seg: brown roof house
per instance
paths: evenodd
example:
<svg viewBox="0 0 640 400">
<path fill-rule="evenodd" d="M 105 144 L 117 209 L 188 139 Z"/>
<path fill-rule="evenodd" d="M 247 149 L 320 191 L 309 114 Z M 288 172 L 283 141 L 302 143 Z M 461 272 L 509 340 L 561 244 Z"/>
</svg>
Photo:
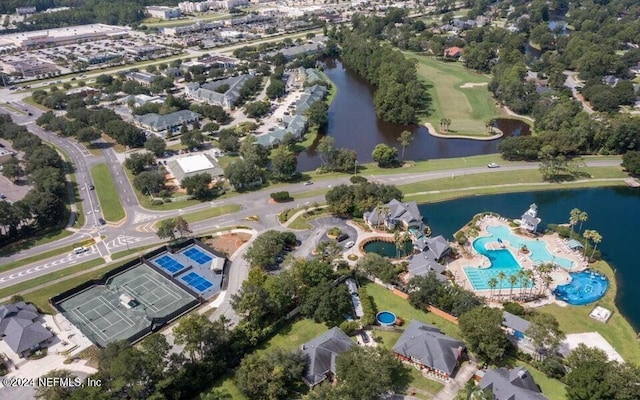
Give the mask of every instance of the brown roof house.
<svg viewBox="0 0 640 400">
<path fill-rule="evenodd" d="M 0 339 L 4 341 L 12 351 L 21 357 L 27 357 L 32 353 L 41 348 L 46 347 L 54 335 L 38 321 L 40 315 L 37 310 L 33 305 L 22 302 L 5 305 L 0 306 Z"/>
<path fill-rule="evenodd" d="M 313 387 L 327 379 L 333 379 L 336 375 L 336 359 L 342 353 L 348 350 L 356 344 L 342 331 L 338 327 L 334 327 L 321 335 L 302 345 L 301 350 L 306 357 L 308 361 L 307 371 L 303 379 L 308 386 Z"/>
<path fill-rule="evenodd" d="M 447 48 L 444 51 L 444 57 L 453 58 L 459 58 L 462 54 L 463 53 L 463 49 L 459 47 L 455 46 Z"/>
<path fill-rule="evenodd" d="M 393 353 L 398 358 L 420 368 L 423 372 L 437 379 L 448 380 L 452 375 L 458 364 L 464 350 L 464 343 L 456 339 L 450 337 L 442 333 L 439 328 L 413 319 L 392 349 Z"/>
</svg>

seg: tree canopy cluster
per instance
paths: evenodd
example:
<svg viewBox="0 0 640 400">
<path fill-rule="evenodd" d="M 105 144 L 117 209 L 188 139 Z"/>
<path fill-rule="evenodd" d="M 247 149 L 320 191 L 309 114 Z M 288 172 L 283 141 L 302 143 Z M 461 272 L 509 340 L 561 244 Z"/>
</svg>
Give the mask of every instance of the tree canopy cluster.
<svg viewBox="0 0 640 400">
<path fill-rule="evenodd" d="M 284 248 L 290 248 L 296 245 L 297 240 L 295 236 L 292 232 L 284 232 L 273 230 L 268 230 L 257 237 L 245 253 L 244 257 L 252 267 L 264 268 L 268 268 L 276 263 L 276 257 L 286 249 Z"/>
<path fill-rule="evenodd" d="M 330 212 L 338 216 L 350 217 L 354 216 L 358 217 L 362 216 L 364 212 L 371 210 L 377 205 L 381 203 L 387 203 L 393 199 L 402 200 L 402 192 L 396 187 L 392 185 L 387 185 L 368 182 L 354 185 L 341 184 L 329 190 L 325 196 Z"/>
<path fill-rule="evenodd" d="M 335 144 L 335 139 L 330 136 L 324 136 L 319 142 L 316 150 L 321 162 L 320 171 L 337 172 L 357 172 L 357 153 L 353 150 L 345 148 L 337 148 Z"/>
<path fill-rule="evenodd" d="M 64 163 L 57 151 L 43 143 L 41 139 L 22 126 L 15 124 L 9 115 L 0 114 L 0 137 L 11 142 L 14 149 L 25 153 L 21 160 L 13 159 L 4 164 L 3 175 L 15 182 L 24 178 L 33 186 L 22 200 L 11 203 L 0 199 L 0 245 L 7 244 L 35 234 L 39 231 L 45 230 L 56 226 L 67 218 L 66 201 L 67 190 Z"/>
<path fill-rule="evenodd" d="M 412 59 L 406 59 L 402 53 L 378 42 L 367 32 L 366 25 L 355 24 L 352 31 L 342 30 L 336 35 L 341 47 L 341 61 L 349 68 L 365 79 L 375 87 L 374 104 L 377 116 L 384 121 L 404 124 L 408 124 L 417 122 L 419 111 L 426 109 L 427 100 L 425 87 L 418 79 L 417 74 L 416 61 Z"/>
<path fill-rule="evenodd" d="M 432 272 L 425 275 L 413 277 L 408 283 L 409 301 L 416 308 L 424 310 L 427 306 L 432 305 L 455 316 L 460 316 L 478 306 L 482 304 L 482 300 L 473 293 L 458 286 L 452 286 L 437 279 L 436 274 Z"/>
</svg>

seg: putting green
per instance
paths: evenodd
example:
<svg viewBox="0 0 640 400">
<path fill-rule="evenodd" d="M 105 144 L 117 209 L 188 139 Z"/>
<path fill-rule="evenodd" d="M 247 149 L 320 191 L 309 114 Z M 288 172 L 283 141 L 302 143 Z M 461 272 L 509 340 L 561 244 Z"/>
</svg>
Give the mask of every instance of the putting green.
<svg viewBox="0 0 640 400">
<path fill-rule="evenodd" d="M 479 74 L 465 68 L 458 62 L 445 62 L 437 61 L 433 57 L 421 56 L 411 53 L 405 53 L 407 57 L 416 59 L 418 63 L 418 74 L 420 79 L 427 84 L 429 94 L 432 100 L 429 112 L 420 119 L 422 123 L 427 122 L 432 124 L 436 129 L 440 129 L 440 119 L 445 118 L 452 120 L 448 133 L 453 135 L 458 134 L 477 136 L 488 136 L 486 125 L 487 120 L 505 115 L 497 105 L 487 87 L 490 79 L 487 75 Z"/>
</svg>

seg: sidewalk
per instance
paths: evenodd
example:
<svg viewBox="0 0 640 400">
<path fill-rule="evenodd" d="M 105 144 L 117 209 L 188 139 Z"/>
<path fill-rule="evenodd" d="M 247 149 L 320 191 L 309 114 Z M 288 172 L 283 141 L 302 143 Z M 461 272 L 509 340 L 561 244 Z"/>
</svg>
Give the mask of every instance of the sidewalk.
<svg viewBox="0 0 640 400">
<path fill-rule="evenodd" d="M 444 388 L 434 396 L 432 400 L 455 400 L 458 393 L 465 386 L 466 382 L 470 380 L 477 369 L 477 365 L 470 361 L 466 361 L 460 368 L 456 374 L 455 378 L 446 383 Z"/>
</svg>

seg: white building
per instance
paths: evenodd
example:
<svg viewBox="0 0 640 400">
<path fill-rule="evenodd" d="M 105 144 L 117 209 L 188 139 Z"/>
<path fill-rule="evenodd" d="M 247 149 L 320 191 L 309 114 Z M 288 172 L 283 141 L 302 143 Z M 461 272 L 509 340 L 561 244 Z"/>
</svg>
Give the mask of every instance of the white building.
<svg viewBox="0 0 640 400">
<path fill-rule="evenodd" d="M 28 48 L 37 47 L 57 46 L 87 41 L 93 41 L 107 39 L 124 37 L 128 35 L 132 28 L 99 24 L 90 24 L 88 25 L 80 25 L 61 28 L 26 32 L 4 35 L 0 36 L 0 49 L 4 47 Z"/>
<path fill-rule="evenodd" d="M 530 232 L 536 232 L 538 225 L 542 220 L 537 216 L 537 206 L 534 202 L 527 211 L 522 215 L 521 220 L 521 228 L 522 228 Z"/>
<path fill-rule="evenodd" d="M 211 2 L 182 2 L 177 5 L 182 13 L 188 13 L 203 12 L 208 11 L 211 7 Z"/>
<path fill-rule="evenodd" d="M 213 0 L 215 1 L 211 1 L 212 7 L 213 8 L 224 9 L 228 10 L 232 8 L 246 6 L 249 4 L 249 0 Z"/>
<path fill-rule="evenodd" d="M 168 19 L 179 18 L 181 14 L 180 13 L 180 8 L 161 6 L 150 6 L 146 8 L 147 14 L 152 17 L 162 19 Z"/>
</svg>

